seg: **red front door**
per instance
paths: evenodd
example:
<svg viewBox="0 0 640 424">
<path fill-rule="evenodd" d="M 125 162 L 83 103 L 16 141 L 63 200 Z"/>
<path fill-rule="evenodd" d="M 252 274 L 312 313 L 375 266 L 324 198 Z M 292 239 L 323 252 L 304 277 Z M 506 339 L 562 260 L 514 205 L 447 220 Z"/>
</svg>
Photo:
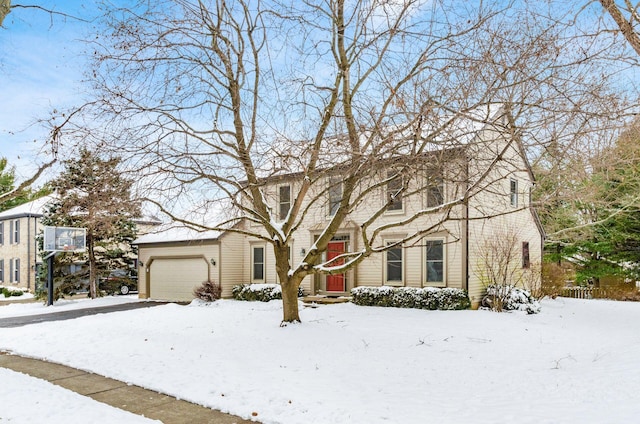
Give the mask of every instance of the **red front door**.
<svg viewBox="0 0 640 424">
<path fill-rule="evenodd" d="M 345 273 L 340 274 L 326 275 L 326 291 L 331 292 L 345 292 Z M 345 253 L 345 241 L 333 241 L 328 243 L 327 252 L 327 259 L 328 261 L 344 253 Z M 331 266 L 336 266 L 344 264 L 344 259 L 339 259 L 331 263 Z"/>
</svg>

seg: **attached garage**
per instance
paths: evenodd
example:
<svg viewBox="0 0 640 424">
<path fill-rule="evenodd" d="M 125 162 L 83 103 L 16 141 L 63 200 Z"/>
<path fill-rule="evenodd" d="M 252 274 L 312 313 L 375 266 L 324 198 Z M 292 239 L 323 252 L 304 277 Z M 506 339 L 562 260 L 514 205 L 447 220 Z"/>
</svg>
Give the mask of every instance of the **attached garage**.
<svg viewBox="0 0 640 424">
<path fill-rule="evenodd" d="M 205 256 L 197 257 L 150 258 L 148 266 L 148 278 L 153 284 L 150 285 L 149 298 L 160 300 L 181 301 L 191 301 L 193 298 L 193 289 L 209 279 L 209 265 Z"/>
</svg>

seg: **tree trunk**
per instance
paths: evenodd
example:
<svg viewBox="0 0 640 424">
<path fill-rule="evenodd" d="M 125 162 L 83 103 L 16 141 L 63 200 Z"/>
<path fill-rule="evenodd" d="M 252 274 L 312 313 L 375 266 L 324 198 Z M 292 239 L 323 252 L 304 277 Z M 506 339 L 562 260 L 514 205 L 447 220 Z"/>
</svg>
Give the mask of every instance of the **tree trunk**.
<svg viewBox="0 0 640 424">
<path fill-rule="evenodd" d="M 301 281 L 298 279 L 287 278 L 286 280 L 281 280 L 282 297 L 283 305 L 283 319 L 280 326 L 286 326 L 288 323 L 301 322 L 299 315 L 298 300 L 298 288 Z"/>
</svg>

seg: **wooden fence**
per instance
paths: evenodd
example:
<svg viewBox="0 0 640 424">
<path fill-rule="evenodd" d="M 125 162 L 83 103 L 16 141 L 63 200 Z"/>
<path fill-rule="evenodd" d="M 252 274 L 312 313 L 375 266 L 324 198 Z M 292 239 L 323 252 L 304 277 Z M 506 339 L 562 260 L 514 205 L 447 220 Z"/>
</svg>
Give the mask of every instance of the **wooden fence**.
<svg viewBox="0 0 640 424">
<path fill-rule="evenodd" d="M 591 287 L 583 287 L 577 286 L 575 287 L 564 287 L 561 292 L 560 296 L 564 297 L 580 299 L 586 299 L 601 298 L 606 297 L 605 290 L 601 288 Z"/>
</svg>

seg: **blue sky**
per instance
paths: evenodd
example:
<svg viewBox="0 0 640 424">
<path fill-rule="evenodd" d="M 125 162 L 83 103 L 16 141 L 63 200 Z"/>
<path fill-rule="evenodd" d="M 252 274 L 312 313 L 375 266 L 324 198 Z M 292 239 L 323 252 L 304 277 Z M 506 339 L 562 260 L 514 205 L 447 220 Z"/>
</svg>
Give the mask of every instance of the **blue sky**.
<svg viewBox="0 0 640 424">
<path fill-rule="evenodd" d="M 90 29 L 90 23 L 47 13 L 34 8 L 14 8 L 4 21 L 3 26 L 0 30 L 0 105 L 0 156 L 7 157 L 10 164 L 15 165 L 18 179 L 26 178 L 35 168 L 35 164 L 45 161 L 46 157 L 39 157 L 34 154 L 42 147 L 48 135 L 46 128 L 33 124 L 36 120 L 48 117 L 53 108 L 64 108 L 81 102 L 82 96 L 81 80 L 84 61 L 82 54 L 85 46 L 81 39 Z M 13 4 L 37 4 L 45 8 L 86 19 L 96 13 L 93 1 L 61 0 L 14 1 Z"/>
</svg>

